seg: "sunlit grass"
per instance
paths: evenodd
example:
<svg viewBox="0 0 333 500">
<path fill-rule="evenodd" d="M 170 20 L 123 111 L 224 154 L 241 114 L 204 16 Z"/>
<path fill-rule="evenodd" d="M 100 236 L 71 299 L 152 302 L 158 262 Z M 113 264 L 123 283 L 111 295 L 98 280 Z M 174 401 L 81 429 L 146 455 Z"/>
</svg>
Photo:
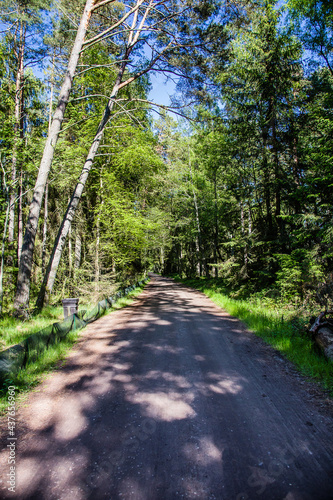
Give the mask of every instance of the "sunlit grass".
<svg viewBox="0 0 333 500">
<path fill-rule="evenodd" d="M 74 346 L 84 329 L 69 332 L 62 341 L 49 346 L 49 348 L 42 353 L 35 362 L 30 363 L 15 376 L 11 379 L 8 379 L 0 391 L 0 414 L 4 413 L 7 406 L 7 389 L 8 385 L 14 385 L 17 389 L 17 403 L 20 403 L 27 393 L 39 384 L 45 377 L 49 373 L 63 364 L 71 349 Z M 34 318 L 26 322 L 24 329 L 22 328 L 15 334 L 15 325 L 23 323 L 16 320 L 6 322 L 10 328 L 11 339 L 16 339 L 12 344 L 22 341 L 26 337 L 55 322 L 63 320 L 63 311 L 61 307 L 59 308 L 50 308 Z M 145 286 L 141 286 L 132 291 L 125 297 L 120 298 L 105 314 L 109 314 L 131 304 L 136 296 L 140 294 Z M 88 305 L 87 307 L 88 311 L 94 307 Z"/>
<path fill-rule="evenodd" d="M 307 332 L 308 318 L 299 317 L 296 310 L 289 307 L 284 307 L 272 301 L 268 303 L 255 297 L 251 300 L 240 300 L 229 297 L 226 289 L 213 280 L 194 279 L 182 280 L 182 282 L 203 292 L 217 305 L 224 309 L 230 314 L 244 322 L 250 331 L 262 338 L 295 364 L 301 373 L 320 382 L 323 388 L 330 391 L 331 396 L 333 396 L 333 363 L 320 354 L 314 346 L 312 340 Z"/>
<path fill-rule="evenodd" d="M 50 306 L 44 308 L 42 312 L 37 316 L 33 316 L 28 320 L 22 321 L 11 316 L 6 316 L 0 319 L 0 350 L 3 350 L 22 341 L 30 335 L 39 331 L 55 322 L 63 321 L 63 309 L 61 306 L 57 307 L 48 307 Z"/>
</svg>

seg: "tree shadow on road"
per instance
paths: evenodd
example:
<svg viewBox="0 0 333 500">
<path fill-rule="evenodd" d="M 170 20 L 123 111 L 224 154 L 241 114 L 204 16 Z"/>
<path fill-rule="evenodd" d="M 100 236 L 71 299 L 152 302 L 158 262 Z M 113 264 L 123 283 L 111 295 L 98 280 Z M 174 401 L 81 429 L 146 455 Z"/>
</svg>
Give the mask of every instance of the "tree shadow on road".
<svg viewBox="0 0 333 500">
<path fill-rule="evenodd" d="M 260 341 L 249 334 L 239 322 L 221 311 L 199 292 L 191 291 L 166 279 L 160 278 L 150 283 L 147 290 L 131 308 L 116 313 L 121 320 L 115 328 L 116 316 L 103 318 L 90 326 L 91 340 L 86 340 L 49 383 L 47 391 L 34 401 L 29 422 L 25 422 L 24 432 L 28 435 L 21 448 L 17 468 L 19 498 L 50 499 L 99 499 L 172 500 L 178 498 L 207 500 L 212 499 L 305 499 L 328 500 L 332 487 L 328 474 L 332 467 L 322 443 L 327 436 L 318 429 L 320 416 L 312 415 L 311 426 L 306 424 L 306 404 L 291 387 L 286 386 L 287 378 L 278 362 L 273 360 Z"/>
</svg>

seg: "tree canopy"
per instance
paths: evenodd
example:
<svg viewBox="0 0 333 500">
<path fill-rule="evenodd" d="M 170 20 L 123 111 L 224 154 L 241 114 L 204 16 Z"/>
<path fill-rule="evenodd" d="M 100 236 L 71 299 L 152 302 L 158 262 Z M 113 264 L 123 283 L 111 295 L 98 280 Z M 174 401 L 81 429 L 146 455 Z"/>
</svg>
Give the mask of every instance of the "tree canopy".
<svg viewBox="0 0 333 500">
<path fill-rule="evenodd" d="M 151 270 L 163 273 L 219 278 L 236 296 L 257 293 L 303 303 L 319 299 L 333 279 L 332 260 L 333 114 L 332 7 L 330 1 L 292 0 L 280 7 L 273 1 L 138 0 L 119 2 L 112 0 L 62 2 L 7 0 L 1 6 L 0 70 L 1 162 L 0 183 L 2 247 L 0 279 L 0 311 L 15 311 L 23 316 L 48 301 L 55 303 L 65 295 L 90 294 L 105 295 L 108 282 L 125 284 Z M 178 89 L 169 108 L 149 100 L 151 74 L 173 79 Z"/>
</svg>

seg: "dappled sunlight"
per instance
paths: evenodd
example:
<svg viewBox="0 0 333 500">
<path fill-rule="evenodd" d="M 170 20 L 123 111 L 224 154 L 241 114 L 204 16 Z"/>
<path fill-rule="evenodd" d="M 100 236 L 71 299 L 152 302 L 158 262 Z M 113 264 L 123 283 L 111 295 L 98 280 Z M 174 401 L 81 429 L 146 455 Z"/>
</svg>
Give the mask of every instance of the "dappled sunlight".
<svg viewBox="0 0 333 500">
<path fill-rule="evenodd" d="M 34 458 L 26 458 L 22 459 L 18 462 L 17 467 L 18 488 L 20 489 L 22 484 L 22 489 L 27 487 L 25 485 L 29 484 L 29 490 L 33 490 L 38 483 L 43 470 L 43 467 L 38 457 Z"/>
<path fill-rule="evenodd" d="M 72 457 L 67 459 L 62 456 L 61 460 L 56 461 L 53 465 L 53 475 L 57 482 L 61 489 L 62 488 L 67 489 L 70 484 L 74 478 L 73 463 Z"/>
<path fill-rule="evenodd" d="M 240 384 L 240 380 L 245 380 L 240 377 L 233 377 L 229 375 L 217 374 L 211 372 L 207 374 L 207 379 L 212 381 L 211 383 L 207 383 L 207 387 L 212 391 L 219 394 L 228 394 L 226 393 L 236 394 L 240 392 L 244 387 Z"/>
<path fill-rule="evenodd" d="M 271 489 L 279 482 L 273 474 L 289 472 L 295 460 L 306 466 L 314 457 L 314 443 L 309 437 L 309 425 L 302 423 L 293 429 L 294 442 L 280 412 L 273 409 L 269 391 L 273 390 L 275 371 L 270 370 L 266 353 L 255 344 L 237 321 L 220 312 L 204 298 L 182 288 L 170 286 L 170 281 L 160 278 L 157 285 L 148 285 L 155 290 L 140 306 L 102 318 L 86 329 L 84 339 L 62 367 L 47 380 L 40 393 L 32 395 L 29 408 L 19 415 L 26 427 L 27 443 L 20 448 L 17 472 L 19 479 L 17 494 L 21 498 L 44 498 L 44 492 L 50 493 L 48 498 L 84 500 L 95 498 L 154 500 L 181 498 L 206 500 L 235 498 L 244 492 L 250 499 L 260 486 L 257 482 L 261 472 L 275 480 L 266 482 L 263 498 L 280 498 L 286 500 L 299 500 L 296 489 L 281 489 L 278 496 Z M 299 478 L 299 484 L 307 483 L 305 475 L 297 472 Z M 288 397 L 282 391 L 279 395 L 279 402 Z M 5 452 L 0 452 L 1 464 L 6 457 Z"/>
<path fill-rule="evenodd" d="M 124 382 L 123 389 L 124 389 L 126 393 L 133 393 L 139 390 L 139 385 L 137 383 L 131 382 L 130 381 L 125 383 Z"/>
<path fill-rule="evenodd" d="M 56 420 L 55 425 L 54 436 L 57 440 L 62 441 L 67 441 L 72 439 L 76 437 L 87 427 L 88 423 L 88 419 L 84 416 L 82 412 L 83 408 L 78 401 L 76 397 L 72 396 L 73 397 L 67 397 L 65 401 L 63 401 L 58 411 Z"/>
<path fill-rule="evenodd" d="M 169 321 L 162 319 L 157 319 L 156 322 L 157 325 L 166 326 L 164 325 L 169 325 L 173 324 Z"/>
<path fill-rule="evenodd" d="M 37 402 L 31 407 L 32 419 L 31 423 L 30 428 L 36 431 L 38 430 L 42 430 L 52 417 L 53 417 L 54 413 L 55 400 L 52 397 L 41 394 Z M 37 417 L 42 416 L 42 419 Z"/>
<path fill-rule="evenodd" d="M 287 495 L 282 499 L 285 500 L 303 500 L 303 496 L 301 495 L 296 491 L 289 491 Z"/>
<path fill-rule="evenodd" d="M 120 374 L 115 374 L 112 378 L 113 381 L 124 383 L 128 383 L 132 381 L 132 376 L 122 373 L 118 373 Z"/>
<path fill-rule="evenodd" d="M 176 420 L 180 420 L 188 418 L 193 418 L 197 415 L 190 405 L 194 399 L 194 395 L 190 392 L 183 394 L 173 391 L 166 392 L 156 392 L 152 393 L 144 392 L 139 392 L 136 394 L 126 396 L 127 401 L 141 406 L 143 415 L 159 420 L 164 421 L 171 422 Z"/>
<path fill-rule="evenodd" d="M 201 355 L 195 355 L 194 358 L 196 361 L 202 362 L 206 361 L 206 357 Z"/>
<path fill-rule="evenodd" d="M 174 375 L 173 373 L 169 372 L 163 372 L 155 370 L 151 370 L 146 374 L 145 378 L 148 379 L 155 379 L 153 380 L 161 379 L 165 381 L 169 382 L 175 385 L 176 387 L 181 388 L 188 388 L 192 387 L 192 383 L 191 385 L 184 376 L 178 375 Z"/>
<path fill-rule="evenodd" d="M 128 363 L 112 363 L 112 367 L 114 370 L 118 370 L 122 371 L 129 370 L 132 366 L 132 364 L 127 362 Z"/>
<path fill-rule="evenodd" d="M 206 481 L 202 478 L 198 479 L 192 476 L 187 476 L 182 479 L 182 488 L 187 499 L 209 500 L 211 498 L 217 500 L 217 498 L 221 499 L 224 497 L 216 497 L 215 494 L 212 498 L 209 492 L 209 487 L 205 484 L 210 481 Z"/>
<path fill-rule="evenodd" d="M 105 394 L 111 390 L 114 386 L 113 382 L 114 378 L 112 372 L 103 371 L 103 372 L 98 374 L 98 379 L 94 378 L 93 382 L 88 382 L 87 385 L 87 389 L 92 395 L 96 396 Z"/>
<path fill-rule="evenodd" d="M 131 341 L 127 340 L 129 341 L 119 341 L 112 343 L 112 346 L 107 350 L 112 353 L 119 351 L 120 349 L 127 348 L 131 346 Z"/>
<path fill-rule="evenodd" d="M 216 463 L 222 463 L 222 451 L 213 442 L 211 436 L 205 436 L 201 438 L 200 437 L 197 443 L 187 443 L 182 449 L 185 456 L 189 461 L 192 461 L 199 465 L 203 466 L 207 466 Z"/>
</svg>

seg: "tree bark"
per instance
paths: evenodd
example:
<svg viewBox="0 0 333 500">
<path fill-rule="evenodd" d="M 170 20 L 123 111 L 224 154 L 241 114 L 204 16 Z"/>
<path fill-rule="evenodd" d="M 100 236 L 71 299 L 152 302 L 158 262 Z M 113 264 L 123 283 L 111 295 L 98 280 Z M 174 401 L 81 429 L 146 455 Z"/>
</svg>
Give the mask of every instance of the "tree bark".
<svg viewBox="0 0 333 500">
<path fill-rule="evenodd" d="M 44 214 L 43 231 L 42 252 L 42 272 L 44 275 L 46 263 L 46 250 L 47 244 L 48 218 L 48 182 L 47 182 L 45 187 L 44 206 Z"/>
<path fill-rule="evenodd" d="M 72 248 L 72 235 L 71 226 L 69 229 L 68 248 L 68 254 L 69 272 L 69 277 L 72 278 L 73 274 L 73 267 Z"/>
<path fill-rule="evenodd" d="M 23 206 L 22 202 L 23 194 L 23 173 L 21 169 L 20 176 L 19 186 L 18 199 L 18 230 L 17 245 L 18 243 L 17 250 L 17 255 L 18 267 L 20 264 L 22 250 L 23 238 Z"/>
<path fill-rule="evenodd" d="M 75 253 L 74 263 L 74 268 L 77 269 L 80 267 L 81 261 L 81 254 L 82 242 L 80 234 L 76 234 L 75 244 L 75 248 L 74 255 Z"/>
<path fill-rule="evenodd" d="M 87 180 L 104 133 L 105 128 L 109 120 L 114 104 L 114 100 L 117 95 L 127 63 L 128 55 L 127 52 L 123 63 L 119 72 L 108 103 L 105 109 L 103 117 L 99 125 L 86 159 L 77 184 L 67 208 L 56 238 L 52 253 L 49 262 L 37 300 L 36 305 L 37 309 L 41 309 L 44 304 L 45 296 L 49 296 L 52 292 L 57 271 L 65 242 L 73 219 L 84 189 Z"/>
<path fill-rule="evenodd" d="M 272 213 L 271 206 L 271 198 L 270 181 L 270 177 L 268 161 L 267 156 L 267 137 L 268 135 L 266 130 L 262 135 L 263 143 L 263 164 L 264 186 L 264 197 L 266 209 L 266 219 L 267 223 L 266 232 L 266 239 L 271 239 L 273 231 Z"/>
<path fill-rule="evenodd" d="M 47 245 L 48 223 L 48 200 L 49 182 L 47 181 L 45 186 L 44 201 L 44 214 L 43 229 L 42 252 L 42 274 L 44 275 L 46 268 L 46 249 Z M 52 59 L 51 82 L 50 88 L 49 111 L 49 116 L 48 133 L 50 133 L 52 123 L 53 107 L 54 80 L 55 55 L 55 51 L 54 49 Z"/>
<path fill-rule="evenodd" d="M 146 8 L 141 20 L 138 22 L 139 12 L 139 8 L 144 0 L 137 0 L 136 5 L 123 59 L 114 85 L 109 100 L 87 156 L 77 184 L 69 204 L 67 208 L 56 239 L 50 259 L 36 303 L 36 308 L 40 309 L 44 306 L 45 295 L 49 296 L 52 292 L 56 276 L 64 245 L 73 219 L 75 214 L 96 155 L 103 137 L 105 128 L 110 118 L 115 103 L 115 99 L 119 90 L 146 73 L 151 69 L 156 61 L 162 56 L 163 51 L 153 59 L 150 65 L 144 70 L 140 71 L 135 75 L 122 82 L 123 77 L 133 48 L 136 44 L 148 15 L 154 4 L 151 0 Z"/>
<path fill-rule="evenodd" d="M 8 227 L 8 242 L 11 248 L 14 242 L 15 224 L 15 203 L 17 195 L 15 185 L 17 182 L 17 158 L 20 138 L 23 136 L 23 124 L 22 120 L 23 106 L 24 65 L 25 35 L 25 23 L 20 20 L 20 29 L 19 40 L 17 50 L 15 48 L 15 53 L 17 58 L 18 64 L 16 76 L 15 93 L 15 106 L 14 117 L 15 121 L 14 128 L 14 139 L 12 157 L 12 170 L 11 175 L 10 198 L 9 203 L 10 207 Z M 10 264 L 13 265 L 13 260 L 11 256 L 10 260 Z"/>
<path fill-rule="evenodd" d="M 214 177 L 214 209 L 215 213 L 214 215 L 215 221 L 214 242 L 214 262 L 217 263 L 218 255 L 218 242 L 219 238 L 218 219 L 218 215 L 217 194 L 217 173 L 215 170 Z M 215 278 L 218 278 L 218 268 L 219 267 L 215 266 Z"/>
<path fill-rule="evenodd" d="M 96 240 L 95 263 L 95 275 L 96 291 L 99 291 L 99 283 L 101 271 L 100 266 L 100 230 L 101 212 L 103 204 L 102 191 L 103 187 L 102 170 L 100 173 L 100 190 L 98 199 L 98 203 L 99 209 L 97 218 L 96 223 Z"/>
<path fill-rule="evenodd" d="M 76 68 L 84 40 L 91 13 L 95 0 L 87 0 L 77 33 L 76 37 L 69 61 L 65 78 L 61 89 L 58 103 L 46 142 L 38 174 L 30 207 L 22 248 L 21 260 L 19 269 L 14 307 L 16 311 L 27 309 L 29 305 L 29 300 L 31 276 L 32 265 L 35 241 L 44 192 L 52 162 L 56 145 L 63 120 L 71 89 Z"/>
<path fill-rule="evenodd" d="M 7 197 L 7 206 L 4 227 L 2 241 L 1 255 L 0 272 L 0 316 L 2 315 L 3 299 L 4 292 L 3 289 L 4 264 L 4 259 L 5 245 L 8 225 L 10 210 L 10 203 L 8 193 L 8 188 L 6 182 L 5 175 L 4 178 L 4 185 Z"/>
<path fill-rule="evenodd" d="M 197 272 L 200 277 L 202 274 L 202 260 L 201 237 L 201 232 L 198 206 L 197 199 L 193 182 L 192 169 L 190 154 L 190 149 L 188 149 L 189 159 L 189 166 L 191 182 L 193 194 L 193 199 L 194 203 L 196 220 L 197 230 L 197 236 L 195 240 L 197 260 Z"/>
</svg>

